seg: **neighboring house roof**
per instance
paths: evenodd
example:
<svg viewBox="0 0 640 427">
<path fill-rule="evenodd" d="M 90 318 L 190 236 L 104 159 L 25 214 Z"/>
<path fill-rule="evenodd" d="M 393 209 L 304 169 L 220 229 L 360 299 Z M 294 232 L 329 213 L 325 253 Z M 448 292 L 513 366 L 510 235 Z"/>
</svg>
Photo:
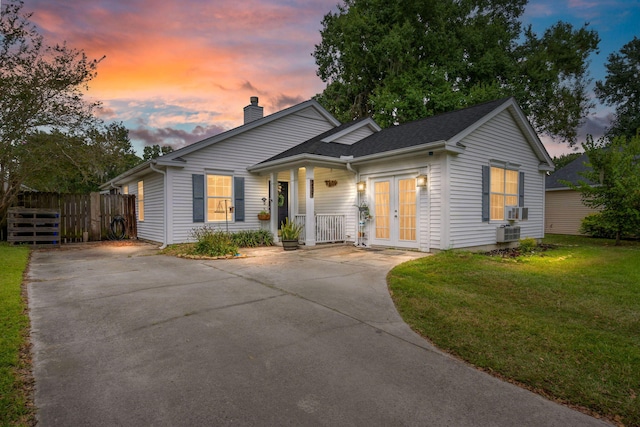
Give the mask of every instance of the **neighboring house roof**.
<svg viewBox="0 0 640 427">
<path fill-rule="evenodd" d="M 148 169 L 152 169 L 154 165 L 169 166 L 184 166 L 185 161 L 181 156 L 185 155 L 204 148 L 279 119 L 286 116 L 296 113 L 310 107 L 314 108 L 318 113 L 335 126 L 339 126 L 340 122 L 334 117 L 316 101 L 312 99 L 250 122 L 192 144 L 175 151 L 147 161 L 138 165 L 100 186 L 101 189 L 108 189 L 117 182 L 121 181 L 125 178 L 134 177 L 146 173 Z"/>
<path fill-rule="evenodd" d="M 580 174 L 591 169 L 588 165 L 589 161 L 587 154 L 583 154 L 565 166 L 559 169 L 546 177 L 546 190 L 554 190 L 567 189 L 569 188 L 566 182 L 570 182 L 572 184 L 577 184 L 581 181 L 592 184 L 592 183 Z"/>
<path fill-rule="evenodd" d="M 249 168 L 252 171 L 260 171 L 270 166 L 282 165 L 288 158 L 292 161 L 317 160 L 321 157 L 355 162 L 359 159 L 365 159 L 391 152 L 407 151 L 425 146 L 432 147 L 441 146 L 453 152 L 460 152 L 465 148 L 458 143 L 462 138 L 505 109 L 512 108 L 520 127 L 537 154 L 543 169 L 552 170 L 552 161 L 535 132 L 513 98 L 509 97 L 442 114 L 387 128 L 375 133 L 351 145 L 335 144 L 323 142 L 331 132 L 339 132 L 352 126 L 357 126 L 362 119 L 346 124 L 314 138 Z"/>
</svg>

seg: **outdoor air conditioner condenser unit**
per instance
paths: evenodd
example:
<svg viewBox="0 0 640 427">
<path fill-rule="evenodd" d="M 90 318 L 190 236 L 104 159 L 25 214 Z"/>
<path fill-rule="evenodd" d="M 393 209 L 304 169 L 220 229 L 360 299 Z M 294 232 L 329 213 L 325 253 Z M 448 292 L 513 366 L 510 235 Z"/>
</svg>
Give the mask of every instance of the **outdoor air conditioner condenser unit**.
<svg viewBox="0 0 640 427">
<path fill-rule="evenodd" d="M 510 226 L 502 226 L 497 228 L 497 243 L 509 242 L 518 241 L 520 238 L 520 226 Z"/>
</svg>

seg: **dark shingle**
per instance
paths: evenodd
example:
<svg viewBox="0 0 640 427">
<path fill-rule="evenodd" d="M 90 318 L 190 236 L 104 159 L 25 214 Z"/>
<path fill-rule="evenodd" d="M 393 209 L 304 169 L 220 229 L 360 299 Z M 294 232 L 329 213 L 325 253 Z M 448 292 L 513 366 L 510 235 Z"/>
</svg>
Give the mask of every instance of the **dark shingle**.
<svg viewBox="0 0 640 427">
<path fill-rule="evenodd" d="M 357 157 L 420 145 L 432 142 L 447 140 L 458 134 L 507 101 L 509 97 L 450 112 L 387 128 L 364 139 L 353 145 L 351 153 L 354 157 Z"/>
<path fill-rule="evenodd" d="M 592 169 L 585 164 L 589 162 L 589 157 L 585 154 L 583 154 L 565 166 L 546 177 L 546 188 L 549 189 L 568 188 L 568 185 L 562 181 L 567 181 L 573 184 L 578 184 L 579 180 L 589 183 L 591 182 L 579 174 Z"/>
<path fill-rule="evenodd" d="M 446 113 L 387 128 L 373 134 L 351 145 L 346 145 L 338 143 L 327 143 L 322 140 L 357 123 L 365 118 L 341 125 L 266 160 L 260 163 L 265 163 L 302 154 L 308 154 L 319 155 L 337 158 L 341 156 L 351 156 L 355 158 L 378 153 L 410 147 L 449 139 L 468 128 L 498 107 L 506 102 L 509 98 L 501 99 Z"/>
<path fill-rule="evenodd" d="M 350 146 L 345 144 L 329 142 L 329 143 L 321 141 L 324 139 L 358 123 L 367 118 L 363 118 L 336 127 L 300 144 L 274 156 L 260 163 L 264 163 L 280 159 L 291 157 L 302 154 L 307 154 L 320 155 L 338 158 L 343 155 L 348 155 L 348 151 L 350 150 Z"/>
</svg>

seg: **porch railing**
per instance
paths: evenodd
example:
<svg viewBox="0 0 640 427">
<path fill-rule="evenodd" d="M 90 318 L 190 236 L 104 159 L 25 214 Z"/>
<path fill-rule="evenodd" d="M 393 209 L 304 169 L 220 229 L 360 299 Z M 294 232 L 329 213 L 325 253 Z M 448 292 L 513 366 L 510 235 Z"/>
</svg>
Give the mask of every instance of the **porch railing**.
<svg viewBox="0 0 640 427">
<path fill-rule="evenodd" d="M 346 219 L 346 215 L 322 214 L 315 214 L 316 226 L 316 243 L 323 243 L 340 242 L 346 240 L 346 226 L 345 228 Z M 303 229 L 300 236 L 300 242 L 304 242 L 306 234 L 306 215 L 295 215 L 294 220 L 295 223 L 301 225 Z"/>
</svg>

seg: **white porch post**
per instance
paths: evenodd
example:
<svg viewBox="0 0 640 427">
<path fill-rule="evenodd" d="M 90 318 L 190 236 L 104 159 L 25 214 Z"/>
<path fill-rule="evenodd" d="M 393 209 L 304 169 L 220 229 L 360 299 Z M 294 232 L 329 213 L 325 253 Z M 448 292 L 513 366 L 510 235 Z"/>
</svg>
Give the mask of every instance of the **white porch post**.
<svg viewBox="0 0 640 427">
<path fill-rule="evenodd" d="M 289 199 L 289 211 L 288 215 L 291 222 L 294 220 L 295 216 L 298 212 L 298 169 L 290 169 Z"/>
<path fill-rule="evenodd" d="M 312 196 L 312 190 L 314 178 L 314 170 L 313 166 L 307 166 L 306 169 L 305 189 L 306 205 L 306 214 L 305 229 L 306 227 L 305 245 L 311 246 L 315 246 L 316 242 L 316 229 L 315 206 L 314 198 Z"/>
<path fill-rule="evenodd" d="M 274 238 L 274 242 L 279 242 L 280 240 L 277 233 L 278 227 L 278 180 L 277 173 L 270 173 L 270 193 L 271 197 L 270 204 L 270 210 L 271 214 L 270 219 L 270 230 L 273 234 Z"/>
</svg>

